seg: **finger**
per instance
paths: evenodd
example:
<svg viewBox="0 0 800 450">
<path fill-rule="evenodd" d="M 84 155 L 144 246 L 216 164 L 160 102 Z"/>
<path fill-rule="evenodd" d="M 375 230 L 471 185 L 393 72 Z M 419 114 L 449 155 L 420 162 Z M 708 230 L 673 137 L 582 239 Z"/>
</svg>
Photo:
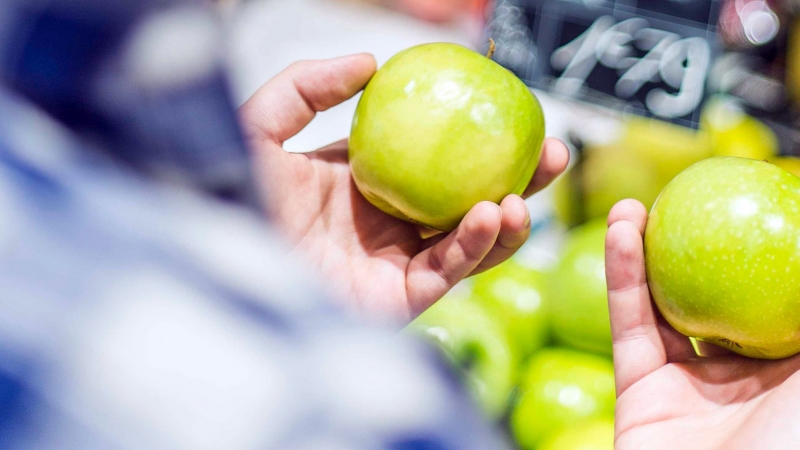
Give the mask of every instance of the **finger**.
<svg viewBox="0 0 800 450">
<path fill-rule="evenodd" d="M 249 138 L 268 139 L 280 144 L 300 131 L 311 121 L 317 112 L 326 110 L 352 97 L 364 87 L 376 70 L 376 62 L 373 56 L 368 54 L 358 54 L 327 60 L 305 61 L 294 63 L 263 86 L 239 109 L 245 131 Z"/>
<path fill-rule="evenodd" d="M 661 315 L 657 309 L 653 309 L 657 322 L 659 331 L 666 354 L 667 362 L 680 362 L 696 356 L 696 354 L 688 338 L 675 330 Z M 644 235 L 647 219 L 647 211 L 643 204 L 636 200 L 632 199 L 626 199 L 617 203 L 610 211 L 608 217 L 608 225 L 621 221 L 627 221 L 634 225 L 640 235 Z M 708 354 L 715 354 L 713 351 Z"/>
<path fill-rule="evenodd" d="M 531 219 L 527 206 L 520 196 L 514 195 L 509 195 L 499 204 L 502 212 L 501 226 L 498 237 L 491 250 L 470 275 L 475 275 L 491 268 L 510 258 L 527 240 L 530 234 Z"/>
<path fill-rule="evenodd" d="M 311 152 L 304 153 L 305 156 L 312 160 L 316 160 L 323 161 L 330 164 L 334 164 L 347 165 L 349 161 L 348 154 L 348 139 L 342 139 Z"/>
<path fill-rule="evenodd" d="M 410 314 L 412 318 L 419 314 L 440 298 L 456 284 L 472 272 L 485 257 L 496 241 L 501 228 L 502 214 L 501 208 L 495 203 L 485 201 L 477 204 L 466 215 L 457 228 L 437 243 L 416 255 L 411 261 L 408 267 L 406 280 L 409 299 Z"/>
<path fill-rule="evenodd" d="M 628 221 L 636 227 L 640 235 L 644 235 L 647 218 L 647 211 L 644 205 L 638 201 L 633 199 L 625 199 L 614 205 L 608 215 L 607 222 L 609 226 L 614 223 L 623 220 Z"/>
<path fill-rule="evenodd" d="M 623 216 L 618 210 L 615 222 L 611 223 L 606 238 L 606 274 L 611 325 L 617 396 L 621 395 L 628 387 L 667 363 L 666 349 L 662 340 L 650 297 L 645 274 L 642 234 L 638 225 L 646 220 L 642 213 Z"/>
<path fill-rule="evenodd" d="M 544 140 L 542 152 L 539 163 L 530 183 L 521 197 L 526 198 L 544 188 L 548 185 L 558 176 L 564 172 L 569 162 L 570 155 L 568 150 L 564 143 L 557 139 L 553 138 L 548 138 Z"/>
</svg>

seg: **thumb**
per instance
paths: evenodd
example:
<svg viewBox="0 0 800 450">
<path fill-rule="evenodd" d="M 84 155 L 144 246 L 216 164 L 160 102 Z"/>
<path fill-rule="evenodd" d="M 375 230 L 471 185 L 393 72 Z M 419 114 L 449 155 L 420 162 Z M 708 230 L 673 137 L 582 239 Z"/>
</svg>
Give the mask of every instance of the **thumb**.
<svg viewBox="0 0 800 450">
<path fill-rule="evenodd" d="M 377 64 L 373 56 L 369 54 L 358 54 L 326 60 L 302 61 L 293 64 L 262 86 L 241 108 L 239 113 L 244 131 L 249 139 L 270 140 L 280 144 L 302 130 L 313 118 L 317 112 L 326 110 L 352 97 L 363 88 L 375 72 Z"/>
</svg>

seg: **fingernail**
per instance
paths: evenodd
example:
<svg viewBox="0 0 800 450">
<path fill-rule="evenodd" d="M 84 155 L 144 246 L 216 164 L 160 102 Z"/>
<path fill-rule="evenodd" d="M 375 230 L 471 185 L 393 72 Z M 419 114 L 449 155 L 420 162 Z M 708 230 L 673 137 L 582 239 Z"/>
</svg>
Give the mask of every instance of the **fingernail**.
<svg viewBox="0 0 800 450">
<path fill-rule="evenodd" d="M 527 215 L 523 228 L 529 228 L 531 225 L 531 219 L 530 215 Z"/>
</svg>

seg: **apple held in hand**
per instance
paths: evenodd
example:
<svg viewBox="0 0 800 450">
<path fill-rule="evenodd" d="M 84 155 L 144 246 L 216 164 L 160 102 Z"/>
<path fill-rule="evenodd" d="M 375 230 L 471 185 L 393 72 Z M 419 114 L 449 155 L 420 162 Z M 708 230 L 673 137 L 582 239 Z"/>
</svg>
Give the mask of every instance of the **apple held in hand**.
<svg viewBox="0 0 800 450">
<path fill-rule="evenodd" d="M 396 217 L 442 231 L 452 231 L 474 204 L 486 200 L 498 203 L 508 194 L 522 194 L 537 167 L 544 137 L 544 120 L 540 105 L 530 90 L 512 73 L 486 57 L 456 44 L 436 43 L 413 47 L 395 55 L 373 76 L 360 99 L 353 121 L 349 146 L 350 165 L 356 185 L 365 198 L 381 210 Z"/>
<path fill-rule="evenodd" d="M 520 396 L 511 416 L 511 425 L 513 433 L 521 447 L 525 449 L 535 449 L 546 436 L 588 419 L 601 418 L 613 419 L 616 399 L 613 366 L 610 361 L 602 357 L 567 349 L 547 348 L 538 352 L 532 357 L 520 386 Z"/>
<path fill-rule="evenodd" d="M 652 209 L 645 231 L 646 267 L 650 290 L 657 306 L 667 321 L 682 334 L 726 347 L 744 356 L 773 359 L 783 358 L 800 352 L 800 178 L 766 162 L 732 157 L 716 157 L 697 163 L 678 175 L 662 192 Z"/>
</svg>

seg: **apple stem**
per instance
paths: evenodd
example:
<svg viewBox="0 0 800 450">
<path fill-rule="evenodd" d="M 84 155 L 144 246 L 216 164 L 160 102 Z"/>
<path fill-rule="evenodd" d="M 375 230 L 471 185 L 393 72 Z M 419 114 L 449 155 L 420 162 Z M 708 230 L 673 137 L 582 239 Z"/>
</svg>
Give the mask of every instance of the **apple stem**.
<svg viewBox="0 0 800 450">
<path fill-rule="evenodd" d="M 496 49 L 495 41 L 491 38 L 489 38 L 489 47 L 488 51 L 486 55 L 486 58 L 491 59 Z"/>
</svg>

